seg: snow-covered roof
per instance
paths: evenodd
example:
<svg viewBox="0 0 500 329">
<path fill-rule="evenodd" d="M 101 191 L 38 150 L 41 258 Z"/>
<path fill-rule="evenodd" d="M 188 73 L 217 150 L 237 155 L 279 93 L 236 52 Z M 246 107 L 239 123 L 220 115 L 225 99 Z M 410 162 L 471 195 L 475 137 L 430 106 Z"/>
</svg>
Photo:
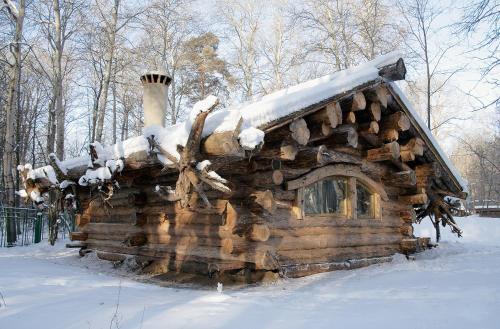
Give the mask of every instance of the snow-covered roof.
<svg viewBox="0 0 500 329">
<path fill-rule="evenodd" d="M 263 140 L 264 134 L 261 130 L 265 129 L 280 119 L 294 115 L 302 110 L 352 90 L 372 81 L 382 80 L 379 74 L 380 68 L 396 63 L 401 57 L 398 52 L 392 52 L 361 65 L 305 82 L 264 96 L 259 100 L 242 104 L 210 113 L 206 119 L 202 136 L 206 137 L 215 132 L 234 131 L 241 121 L 241 132 L 239 136 L 240 145 L 246 149 L 253 149 Z M 146 128 L 143 135 L 131 138 L 113 145 L 105 147 L 95 144 L 99 159 L 104 162 L 108 160 L 128 158 L 131 154 L 149 150 L 148 136 L 154 134 L 157 142 L 167 151 L 178 158 L 177 145 L 185 145 L 192 125 L 199 111 L 207 107 L 215 99 L 208 99 L 197 103 L 185 121 L 168 127 L 153 126 Z M 418 129 L 424 133 L 427 139 L 440 157 L 442 162 L 465 191 L 467 186 L 430 132 L 423 123 L 409 101 L 395 84 L 391 84 L 392 89 L 398 94 L 408 111 Z M 89 165 L 90 155 L 80 157 L 63 161 L 58 164 L 65 170 Z M 167 158 L 158 157 L 165 164 L 171 164 Z"/>
</svg>

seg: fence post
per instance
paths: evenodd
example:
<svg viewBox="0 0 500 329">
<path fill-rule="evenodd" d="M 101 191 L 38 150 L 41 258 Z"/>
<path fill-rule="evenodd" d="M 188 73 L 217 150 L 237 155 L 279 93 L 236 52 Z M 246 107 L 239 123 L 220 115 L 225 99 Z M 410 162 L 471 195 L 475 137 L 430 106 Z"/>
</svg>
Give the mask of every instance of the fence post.
<svg viewBox="0 0 500 329">
<path fill-rule="evenodd" d="M 16 224 L 15 217 L 14 215 L 13 217 L 13 213 L 12 209 L 8 209 L 4 209 L 5 213 L 6 223 L 7 242 L 7 246 L 10 247 L 14 246 L 17 240 Z M 11 210 L 10 213 L 9 215 L 9 210 Z"/>
<path fill-rule="evenodd" d="M 35 232 L 34 243 L 38 243 L 41 242 L 42 238 L 42 214 L 41 212 L 37 212 L 36 218 L 35 221 Z"/>
</svg>

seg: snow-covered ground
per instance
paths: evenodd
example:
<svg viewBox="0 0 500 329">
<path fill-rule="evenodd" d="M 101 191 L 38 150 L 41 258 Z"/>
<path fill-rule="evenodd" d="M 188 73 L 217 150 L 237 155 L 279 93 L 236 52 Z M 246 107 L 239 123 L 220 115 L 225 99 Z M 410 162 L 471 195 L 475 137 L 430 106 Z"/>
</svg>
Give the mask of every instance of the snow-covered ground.
<svg viewBox="0 0 500 329">
<path fill-rule="evenodd" d="M 345 328 L 500 328 L 500 321 L 497 316 L 500 311 L 500 219 L 469 217 L 457 219 L 464 232 L 464 237 L 459 239 L 449 234 L 447 228 L 443 230 L 443 241 L 438 248 L 418 255 L 415 261 L 408 261 L 402 256 L 389 263 L 356 270 L 325 273 L 304 278 L 283 280 L 272 284 L 227 290 L 219 293 L 216 288 L 203 290 L 160 287 L 131 280 L 113 270 L 109 263 L 103 263 L 92 257 L 79 258 L 76 250 L 64 249 L 63 243 L 53 247 L 41 245 L 0 250 L 0 329 L 117 328 L 160 328 L 164 329 L 177 328 Z M 417 235 L 434 235 L 430 224 L 423 224 L 416 227 Z"/>
</svg>

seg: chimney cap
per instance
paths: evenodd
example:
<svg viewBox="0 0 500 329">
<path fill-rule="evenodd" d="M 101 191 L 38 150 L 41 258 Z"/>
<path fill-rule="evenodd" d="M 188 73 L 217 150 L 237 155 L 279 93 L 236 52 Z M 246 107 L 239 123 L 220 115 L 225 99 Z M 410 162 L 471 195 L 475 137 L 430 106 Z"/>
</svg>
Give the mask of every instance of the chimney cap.
<svg viewBox="0 0 500 329">
<path fill-rule="evenodd" d="M 162 71 L 149 71 L 141 75 L 140 79 L 143 84 L 153 83 L 157 83 L 164 84 L 168 86 L 171 82 L 171 78 L 168 76 L 166 72 Z"/>
</svg>

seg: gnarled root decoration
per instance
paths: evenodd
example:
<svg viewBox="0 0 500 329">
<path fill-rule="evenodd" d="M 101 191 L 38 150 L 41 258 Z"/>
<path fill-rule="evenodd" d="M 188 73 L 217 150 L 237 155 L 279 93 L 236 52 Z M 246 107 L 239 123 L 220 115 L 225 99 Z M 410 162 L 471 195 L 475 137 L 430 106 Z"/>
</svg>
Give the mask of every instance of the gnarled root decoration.
<svg viewBox="0 0 500 329">
<path fill-rule="evenodd" d="M 207 109 L 198 113 L 192 127 L 185 146 L 178 145 L 177 148 L 180 156 L 179 159 L 165 149 L 154 139 L 154 135 L 148 137 L 149 144 L 159 153 L 172 162 L 179 172 L 178 181 L 177 179 L 175 190 L 168 186 L 157 186 L 156 191 L 164 198 L 169 201 L 180 201 L 181 207 L 186 207 L 189 201 L 191 192 L 196 192 L 204 202 L 207 207 L 211 209 L 211 205 L 204 191 L 204 183 L 214 189 L 226 193 L 230 193 L 231 189 L 225 185 L 229 182 L 220 176 L 214 171 L 210 170 L 211 163 L 207 160 L 198 162 L 200 157 L 200 147 L 205 120 L 209 113 L 214 109 L 218 102 L 217 100 Z"/>
<path fill-rule="evenodd" d="M 458 226 L 455 221 L 451 211 L 455 209 L 453 205 L 444 200 L 445 194 L 441 193 L 438 191 L 430 189 L 427 193 L 429 200 L 428 204 L 423 206 L 417 210 L 417 223 L 421 222 L 423 218 L 429 216 L 436 230 L 436 242 L 439 242 L 440 238 L 440 230 L 439 223 L 443 226 L 449 225 L 451 232 L 457 234 L 458 238 L 462 236 L 462 230 Z"/>
</svg>

